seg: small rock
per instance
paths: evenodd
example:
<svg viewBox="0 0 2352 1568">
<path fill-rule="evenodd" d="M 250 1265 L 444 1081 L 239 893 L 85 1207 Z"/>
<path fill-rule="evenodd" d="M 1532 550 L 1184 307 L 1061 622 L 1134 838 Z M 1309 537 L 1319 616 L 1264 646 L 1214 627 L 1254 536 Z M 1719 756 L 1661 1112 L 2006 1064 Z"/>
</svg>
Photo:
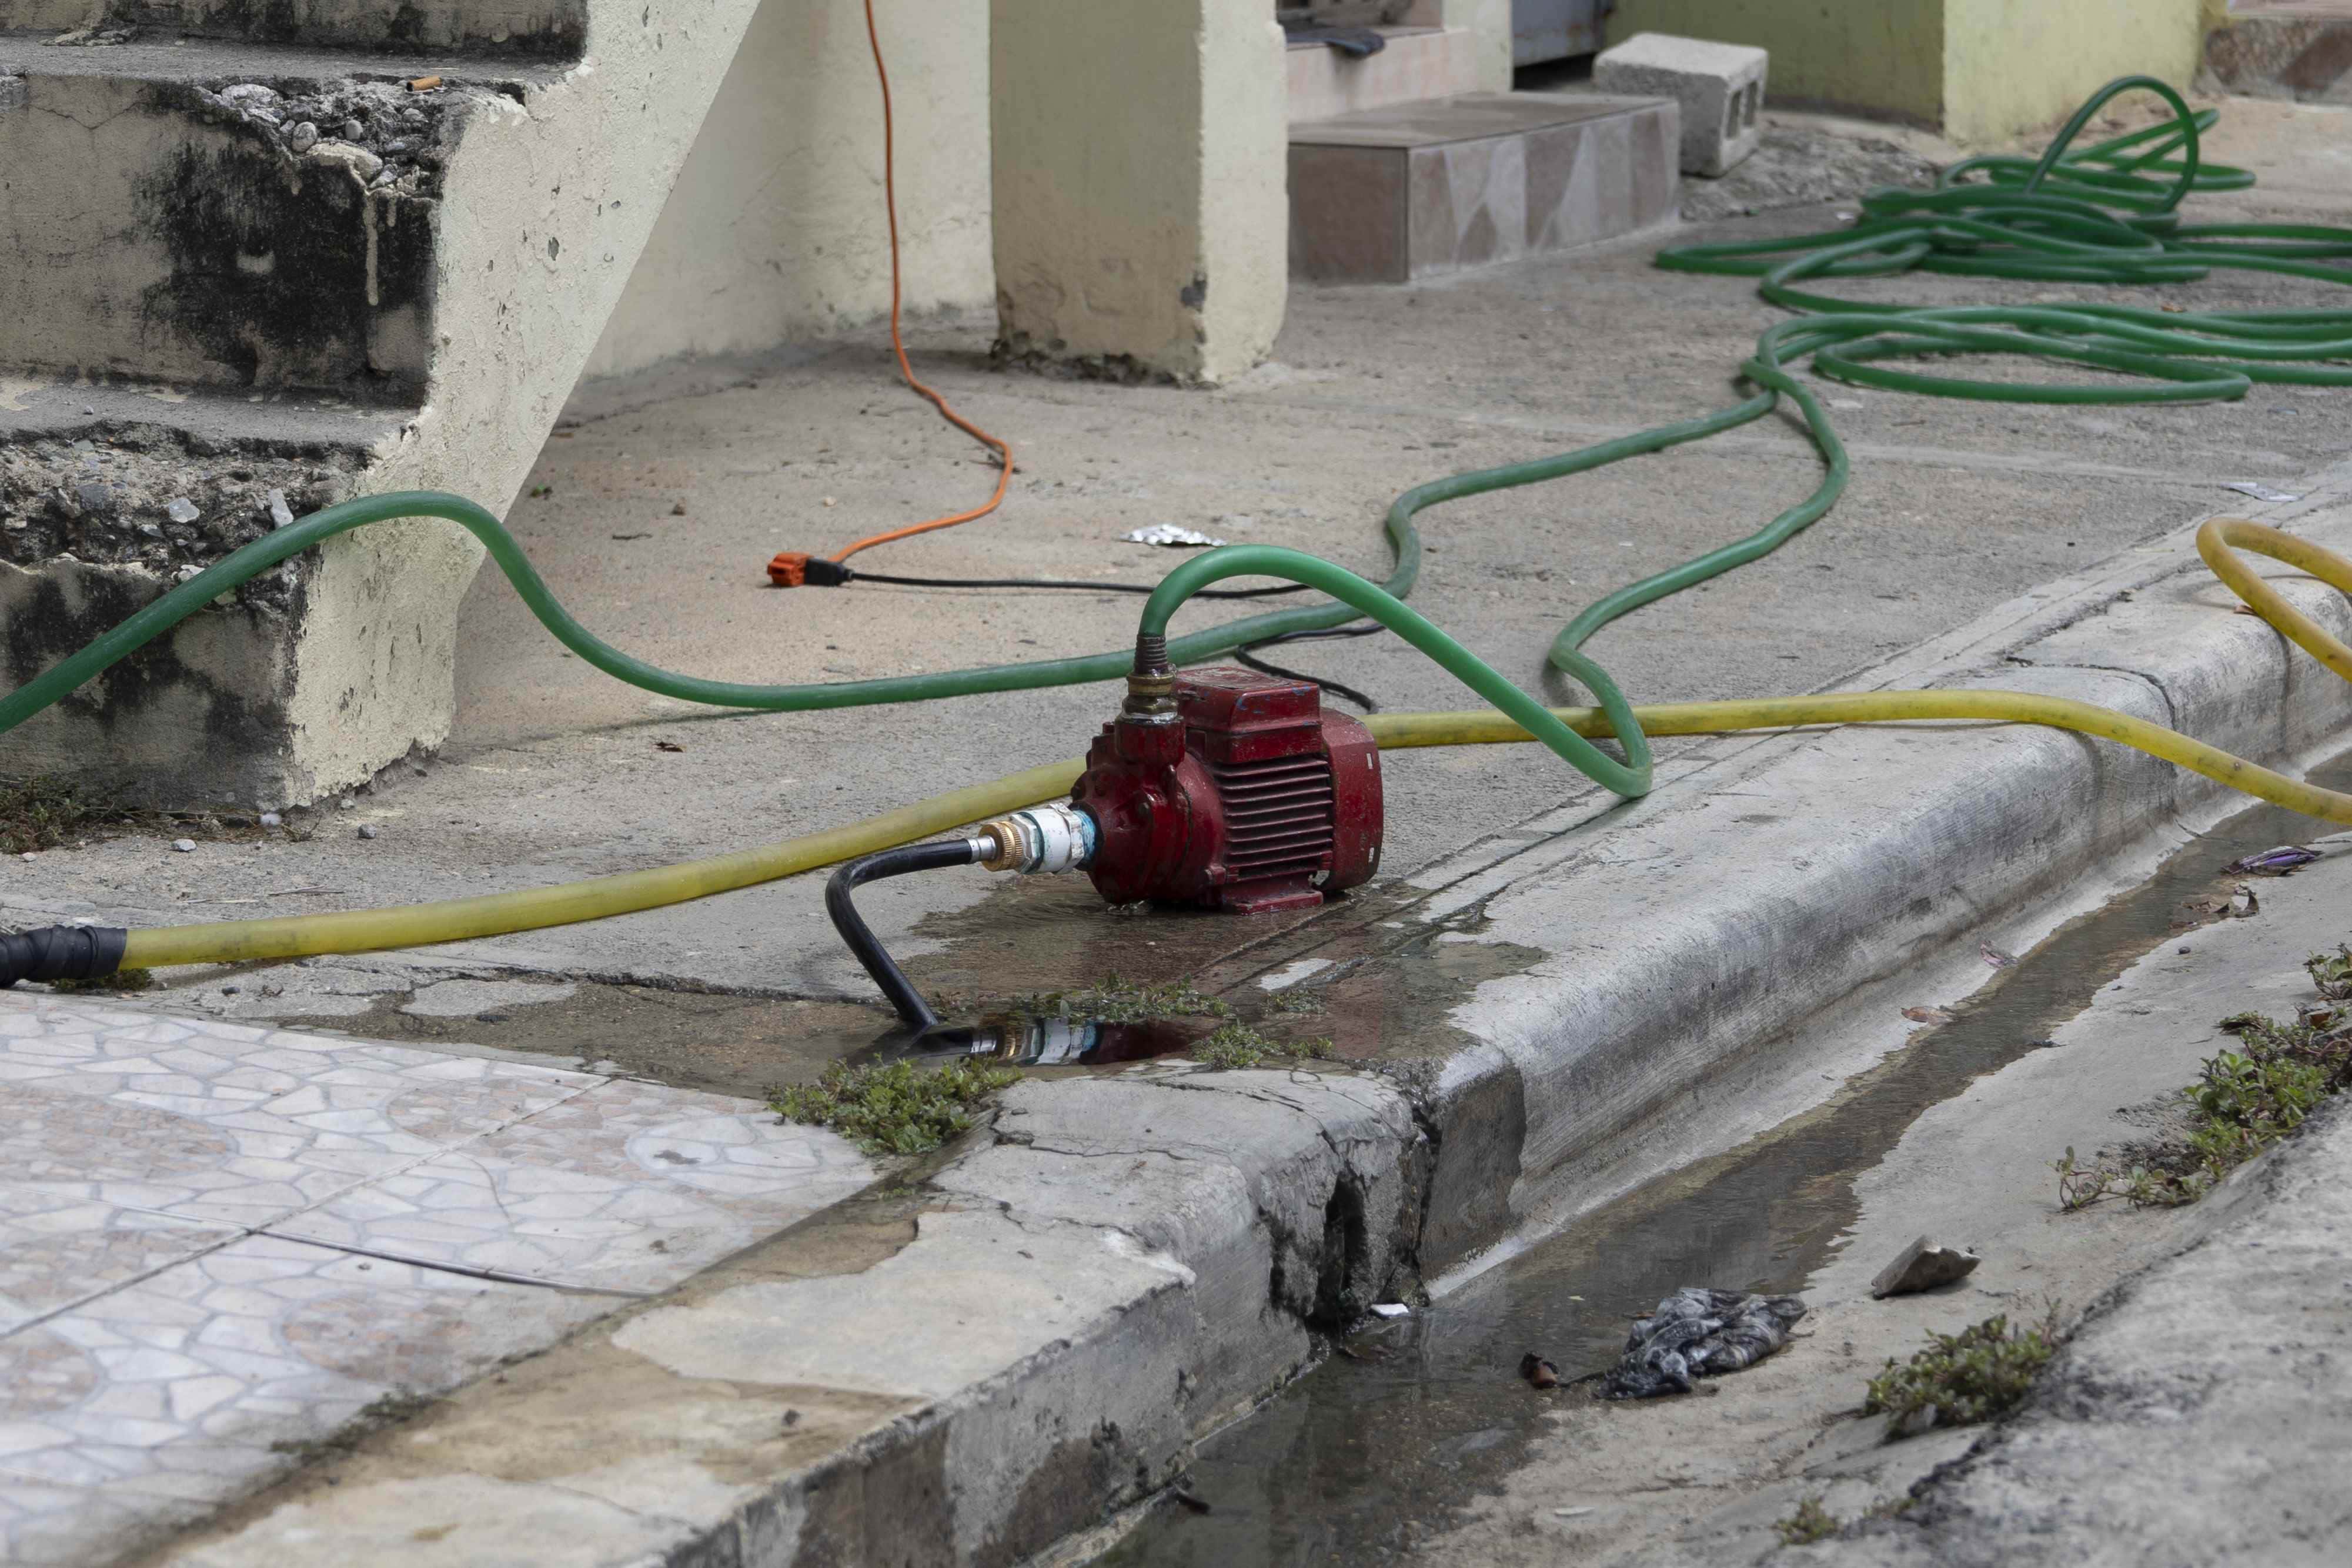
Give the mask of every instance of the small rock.
<svg viewBox="0 0 2352 1568">
<path fill-rule="evenodd" d="M 266 811 L 259 814 L 258 821 L 260 826 L 267 828 L 275 828 L 282 825 L 283 820 L 281 813 L 274 811 Z"/>
<path fill-rule="evenodd" d="M 1871 1291 L 1874 1298 L 1911 1293 L 1941 1286 L 1965 1278 L 1976 1269 L 1981 1259 L 1972 1252 L 1937 1246 L 1924 1235 L 1907 1246 L 1872 1282 Z"/>
<path fill-rule="evenodd" d="M 297 155 L 309 152 L 317 143 L 320 139 L 320 133 L 314 122 L 304 120 L 295 124 L 288 133 L 288 146 Z"/>
<path fill-rule="evenodd" d="M 89 416 L 94 416 L 97 412 L 94 405 L 85 405 L 83 412 L 84 415 Z"/>
<path fill-rule="evenodd" d="M 679 501 L 673 504 L 670 515 L 680 517 L 688 515 L 687 507 L 683 501 Z"/>
<path fill-rule="evenodd" d="M 200 519 L 201 512 L 188 498 L 182 497 L 172 499 L 166 506 L 166 514 L 173 521 L 183 524 L 191 524 Z"/>
<path fill-rule="evenodd" d="M 356 142 L 365 134 L 364 128 L 357 119 L 347 119 L 340 129 L 340 134 L 344 141 Z"/>
<path fill-rule="evenodd" d="M 193 852 L 197 847 L 195 841 L 188 838 L 183 838 L 174 841 L 171 846 L 173 851 L 184 853 Z"/>
<path fill-rule="evenodd" d="M 175 581 L 184 583 L 201 574 L 202 569 L 193 564 L 181 566 L 174 573 Z"/>
<path fill-rule="evenodd" d="M 1559 1379 L 1557 1365 L 1531 1350 L 1523 1355 L 1519 1367 L 1519 1375 L 1537 1389 L 1549 1389 L 1558 1385 Z"/>
<path fill-rule="evenodd" d="M 357 830 L 357 836 L 363 840 L 373 840 L 379 836 L 380 829 L 376 824 L 362 824 Z"/>
<path fill-rule="evenodd" d="M 111 516 L 116 508 L 112 492 L 102 483 L 92 480 L 77 483 L 74 491 L 75 498 L 86 513 L 97 517 Z"/>
<path fill-rule="evenodd" d="M 163 538 L 163 531 L 160 525 L 151 522 L 142 522 L 137 525 L 137 531 L 142 536 L 152 538 Z"/>
<path fill-rule="evenodd" d="M 274 103 L 279 95 L 274 89 L 261 84 L 237 84 L 223 89 L 219 94 L 221 98 L 242 107 L 255 104 L 265 105 Z"/>
<path fill-rule="evenodd" d="M 314 147 L 309 156 L 311 162 L 338 165 L 351 171 L 362 184 L 374 179 L 383 168 L 383 160 L 373 152 L 345 141 L 322 141 Z"/>
<path fill-rule="evenodd" d="M 341 798 L 340 806 L 345 810 L 352 809 L 356 804 L 356 800 L 354 796 L 347 794 Z"/>
<path fill-rule="evenodd" d="M 274 525 L 278 528 L 288 527 L 295 520 L 282 489 L 273 488 L 267 492 L 268 509 Z"/>
</svg>

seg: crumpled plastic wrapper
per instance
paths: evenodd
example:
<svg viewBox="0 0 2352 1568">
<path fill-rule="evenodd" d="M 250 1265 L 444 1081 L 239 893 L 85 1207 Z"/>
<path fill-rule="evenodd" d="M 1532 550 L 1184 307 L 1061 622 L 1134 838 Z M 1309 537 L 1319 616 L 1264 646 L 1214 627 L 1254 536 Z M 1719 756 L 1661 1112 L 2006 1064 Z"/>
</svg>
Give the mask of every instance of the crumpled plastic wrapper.
<svg viewBox="0 0 2352 1568">
<path fill-rule="evenodd" d="M 1661 1301 L 1653 1315 L 1635 1321 L 1622 1359 L 1604 1377 L 1600 1395 L 1612 1399 L 1644 1398 L 1692 1391 L 1697 1378 L 1743 1370 L 1785 1346 L 1790 1328 L 1808 1310 L 1798 1296 L 1773 1297 L 1687 1286 Z"/>
<path fill-rule="evenodd" d="M 1137 529 L 1120 536 L 1125 541 L 1155 546 L 1184 549 L 1220 547 L 1227 542 L 1193 529 L 1168 524 L 1158 524 Z"/>
</svg>

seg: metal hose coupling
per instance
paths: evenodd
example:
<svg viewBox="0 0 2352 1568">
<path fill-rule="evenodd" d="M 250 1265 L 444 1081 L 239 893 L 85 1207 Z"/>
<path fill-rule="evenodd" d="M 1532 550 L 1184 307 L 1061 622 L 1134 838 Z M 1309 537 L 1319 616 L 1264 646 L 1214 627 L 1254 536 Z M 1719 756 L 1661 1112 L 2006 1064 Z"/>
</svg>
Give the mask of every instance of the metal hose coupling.
<svg viewBox="0 0 2352 1568">
<path fill-rule="evenodd" d="M 1091 814 L 1069 803 L 1054 803 L 1024 810 L 982 824 L 976 836 L 992 841 L 994 852 L 979 860 L 986 869 L 1001 872 L 1056 873 L 1082 868 L 1091 861 L 1099 842 L 1099 831 Z"/>
<path fill-rule="evenodd" d="M 1164 633 L 1139 632 L 1134 660 L 1128 680 L 1128 695 L 1122 706 L 1122 715 L 1127 720 L 1155 724 L 1175 723 L 1178 716 L 1173 695 L 1173 674 Z"/>
<path fill-rule="evenodd" d="M 22 981 L 89 980 L 116 974 L 126 948 L 127 928 L 90 926 L 52 926 L 0 936 L 0 989 Z"/>
</svg>

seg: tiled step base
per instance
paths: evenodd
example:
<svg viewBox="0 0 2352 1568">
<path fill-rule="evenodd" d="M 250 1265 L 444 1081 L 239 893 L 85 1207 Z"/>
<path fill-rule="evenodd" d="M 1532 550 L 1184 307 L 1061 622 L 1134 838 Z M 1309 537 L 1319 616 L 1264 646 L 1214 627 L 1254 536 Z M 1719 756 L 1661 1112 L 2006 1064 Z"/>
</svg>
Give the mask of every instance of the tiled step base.
<svg viewBox="0 0 2352 1568">
<path fill-rule="evenodd" d="M 1611 238 L 1665 220 L 1676 209 L 1678 125 L 1677 107 L 1669 100 L 1559 94 L 1478 94 L 1365 111 L 1292 127 L 1290 150 L 1291 267 L 1294 277 L 1327 282 L 1402 282 Z"/>
</svg>

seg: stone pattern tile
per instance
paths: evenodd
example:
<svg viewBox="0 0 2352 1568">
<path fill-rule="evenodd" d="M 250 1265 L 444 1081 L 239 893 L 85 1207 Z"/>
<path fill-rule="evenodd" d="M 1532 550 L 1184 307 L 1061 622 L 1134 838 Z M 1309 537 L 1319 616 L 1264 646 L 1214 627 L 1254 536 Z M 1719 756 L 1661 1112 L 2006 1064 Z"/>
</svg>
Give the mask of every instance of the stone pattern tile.
<svg viewBox="0 0 2352 1568">
<path fill-rule="evenodd" d="M 0 1563 L 60 1564 L 105 1560 L 205 1513 L 290 1462 L 286 1447 L 318 1438 L 386 1395 L 443 1391 L 508 1355 L 540 1346 L 637 1294 L 655 1292 L 864 1186 L 872 1169 L 847 1144 L 738 1100 L 519 1063 L 143 1012 L 68 998 L 0 992 Z"/>
<path fill-rule="evenodd" d="M 1663 222 L 1674 214 L 1678 192 L 1676 110 L 1663 102 L 1633 105 L 1509 131 L 1436 141 L 1444 105 L 1429 106 L 1417 121 L 1395 125 L 1396 146 L 1375 146 L 1360 138 L 1341 143 L 1295 143 L 1290 152 L 1293 270 L 1299 277 L 1331 282 L 1401 282 L 1601 241 Z"/>
</svg>

